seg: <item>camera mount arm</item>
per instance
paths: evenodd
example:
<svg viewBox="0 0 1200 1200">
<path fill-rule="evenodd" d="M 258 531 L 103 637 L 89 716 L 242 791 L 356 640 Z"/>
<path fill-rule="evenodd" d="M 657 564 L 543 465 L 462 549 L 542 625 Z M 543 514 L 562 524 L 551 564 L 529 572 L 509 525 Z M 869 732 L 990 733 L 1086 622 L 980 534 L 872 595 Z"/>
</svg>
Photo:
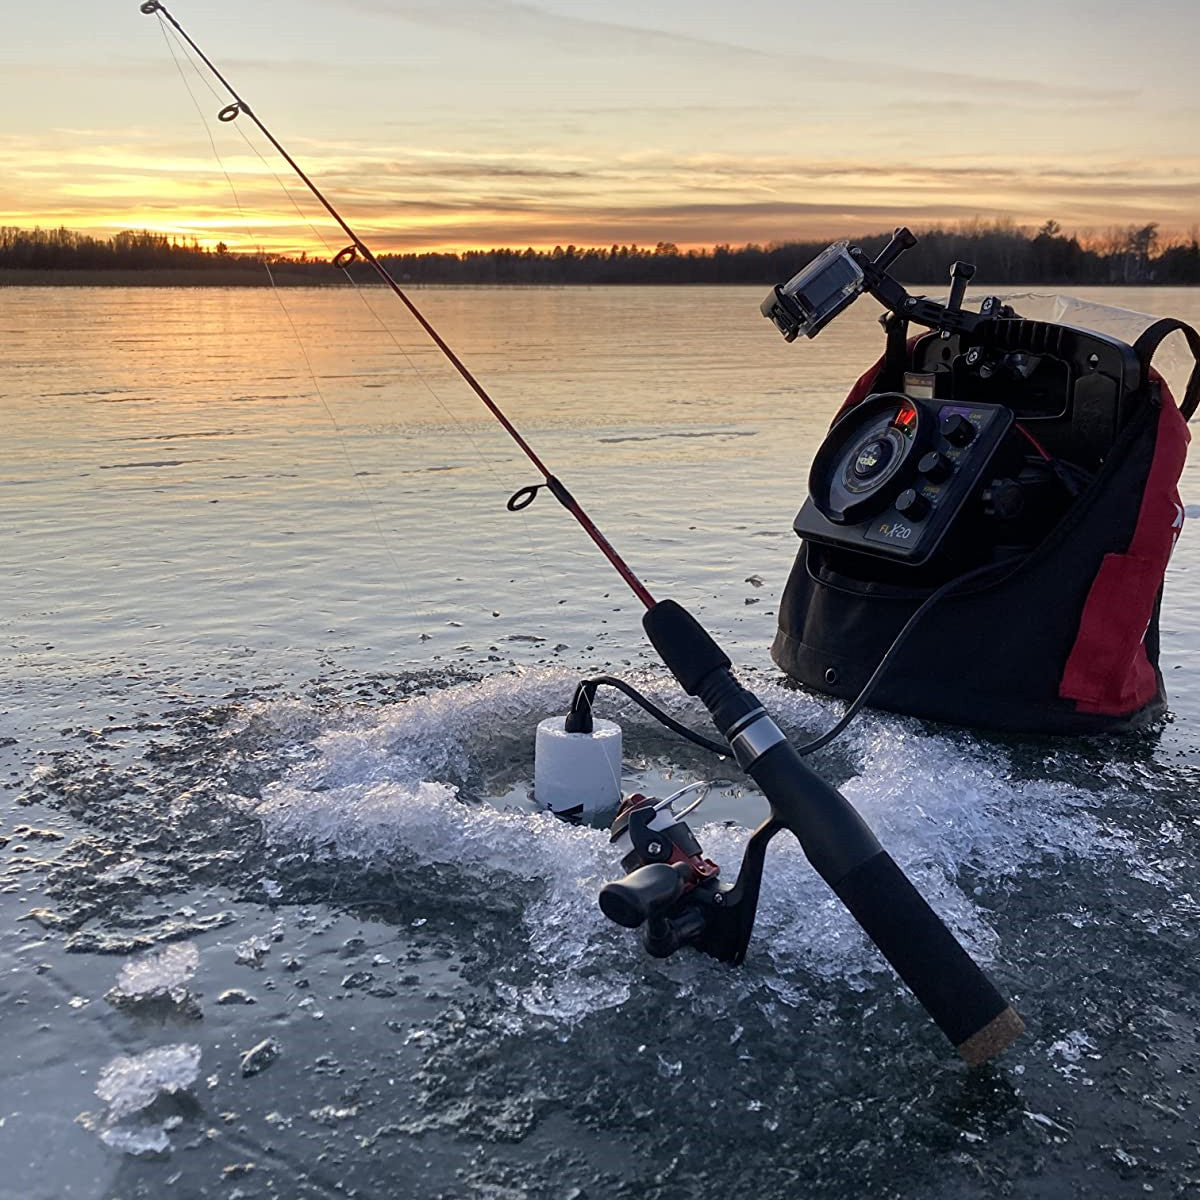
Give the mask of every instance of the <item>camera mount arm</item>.
<svg viewBox="0 0 1200 1200">
<path fill-rule="evenodd" d="M 789 342 L 802 333 L 811 338 L 866 291 L 897 317 L 947 334 L 972 331 L 982 322 L 1008 314 L 998 297 L 987 297 L 977 314 L 962 307 L 966 286 L 976 269 L 968 263 L 956 262 L 952 268 L 950 294 L 946 304 L 911 294 L 887 272 L 903 253 L 917 244 L 917 238 L 905 227 L 899 227 L 874 261 L 861 247 L 842 242 L 833 244 L 785 284 L 776 286 L 761 306 L 762 314 L 771 320 Z"/>
</svg>

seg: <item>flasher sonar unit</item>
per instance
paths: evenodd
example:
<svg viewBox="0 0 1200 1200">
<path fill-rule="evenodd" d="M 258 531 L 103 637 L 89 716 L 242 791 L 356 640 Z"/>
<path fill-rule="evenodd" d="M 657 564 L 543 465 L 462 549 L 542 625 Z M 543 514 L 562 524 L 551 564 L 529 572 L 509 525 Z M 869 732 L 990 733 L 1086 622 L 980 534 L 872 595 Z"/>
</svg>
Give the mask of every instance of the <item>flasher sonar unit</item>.
<svg viewBox="0 0 1200 1200">
<path fill-rule="evenodd" d="M 801 544 L 780 601 L 772 658 L 792 681 L 827 695 L 908 715 L 1018 733 L 1084 735 L 1141 729 L 1160 719 L 1167 706 L 1159 656 L 1159 616 L 1168 561 L 1186 515 L 1178 487 L 1186 456 L 1188 422 L 1200 406 L 1200 333 L 1180 319 L 1131 313 L 1057 297 L 1043 319 L 1036 298 L 1025 316 L 995 294 L 963 307 L 972 265 L 953 262 L 948 296 L 942 301 L 908 293 L 888 268 L 916 239 L 901 227 L 875 258 L 862 247 L 839 241 L 767 296 L 761 310 L 787 340 L 814 336 L 865 292 L 883 305 L 884 353 L 854 383 L 812 461 L 807 497 L 793 524 Z M 1193 360 L 1179 401 L 1153 361 L 1166 338 L 1181 335 Z M 996 638 L 992 630 L 1020 628 L 1013 636 Z"/>
<path fill-rule="evenodd" d="M 876 258 L 846 242 L 836 242 L 767 298 L 760 308 L 787 340 L 815 335 L 866 291 L 890 311 L 881 316 L 888 343 L 871 391 L 840 416 L 813 460 L 808 497 L 793 526 L 805 541 L 918 567 L 937 555 L 939 572 L 987 558 L 994 545 L 1005 555 L 1032 545 L 1052 526 L 1099 463 L 1128 412 L 1121 402 L 1142 374 L 1133 352 L 1100 335 L 1022 319 L 996 296 L 985 297 L 977 313 L 962 306 L 975 269 L 970 263 L 954 262 L 946 302 L 911 295 L 887 271 L 917 239 L 900 227 Z M 909 343 L 910 323 L 935 331 Z M 1061 461 L 1052 452 L 1068 450 Z"/>
<path fill-rule="evenodd" d="M 809 497 L 794 522 L 794 529 L 801 537 L 916 564 L 926 562 L 938 549 L 967 500 L 982 487 L 986 471 L 1014 421 L 1010 409 L 995 404 L 962 404 L 886 393 L 872 396 L 845 414 L 835 425 L 814 458 L 809 480 Z"/>
</svg>

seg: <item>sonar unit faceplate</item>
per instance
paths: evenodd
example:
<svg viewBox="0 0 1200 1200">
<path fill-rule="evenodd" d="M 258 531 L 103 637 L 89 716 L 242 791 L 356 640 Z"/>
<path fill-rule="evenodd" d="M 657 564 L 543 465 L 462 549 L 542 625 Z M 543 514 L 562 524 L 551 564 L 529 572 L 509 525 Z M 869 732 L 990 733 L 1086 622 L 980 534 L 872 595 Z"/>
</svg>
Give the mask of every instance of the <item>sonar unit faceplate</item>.
<svg viewBox="0 0 1200 1200">
<path fill-rule="evenodd" d="M 998 404 L 967 404 L 911 397 L 897 392 L 871 396 L 837 421 L 814 459 L 809 480 L 809 497 L 793 525 L 802 538 L 917 564 L 923 563 L 936 551 L 966 500 L 982 486 L 983 476 L 1014 420 L 1011 410 Z"/>
</svg>

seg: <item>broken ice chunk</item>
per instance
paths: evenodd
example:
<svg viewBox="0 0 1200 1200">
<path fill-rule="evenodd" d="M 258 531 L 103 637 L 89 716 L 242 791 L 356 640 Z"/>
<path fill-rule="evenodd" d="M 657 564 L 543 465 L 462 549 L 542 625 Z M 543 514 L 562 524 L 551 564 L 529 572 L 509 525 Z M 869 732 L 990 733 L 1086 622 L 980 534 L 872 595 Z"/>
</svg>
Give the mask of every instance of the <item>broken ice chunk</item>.
<svg viewBox="0 0 1200 1200">
<path fill-rule="evenodd" d="M 152 1125 L 126 1128 L 118 1126 L 102 1130 L 99 1135 L 104 1144 L 111 1148 L 134 1156 L 162 1154 L 170 1150 L 171 1146 L 164 1128 Z"/>
<path fill-rule="evenodd" d="M 243 1076 L 250 1076 L 255 1075 L 266 1069 L 278 1058 L 282 1051 L 280 1043 L 275 1038 L 267 1038 L 241 1055 L 241 1072 Z"/>
<path fill-rule="evenodd" d="M 115 1120 L 148 1107 L 162 1094 L 184 1091 L 193 1084 L 198 1074 L 201 1049 L 198 1045 L 178 1044 L 159 1047 L 136 1056 L 118 1056 L 102 1069 L 95 1092 L 109 1106 L 109 1119 Z"/>
<path fill-rule="evenodd" d="M 142 1012 L 157 1006 L 173 1008 L 177 1014 L 199 1019 L 201 1015 L 199 1006 L 185 985 L 198 968 L 199 952 L 192 943 L 168 945 L 130 960 L 121 970 L 116 986 L 105 995 L 105 999 L 118 1009 Z"/>
<path fill-rule="evenodd" d="M 255 935 L 245 940 L 236 947 L 236 961 L 240 964 L 258 967 L 270 949 L 270 943 L 266 938 Z"/>
<path fill-rule="evenodd" d="M 136 857 L 117 864 L 100 873 L 97 877 L 100 881 L 109 882 L 117 882 L 136 877 L 141 869 L 146 865 L 144 859 Z"/>
<path fill-rule="evenodd" d="M 142 955 L 126 963 L 122 968 L 114 991 L 131 998 L 171 993 L 182 988 L 195 972 L 199 962 L 199 951 L 192 943 L 170 944 L 159 950 Z"/>
</svg>

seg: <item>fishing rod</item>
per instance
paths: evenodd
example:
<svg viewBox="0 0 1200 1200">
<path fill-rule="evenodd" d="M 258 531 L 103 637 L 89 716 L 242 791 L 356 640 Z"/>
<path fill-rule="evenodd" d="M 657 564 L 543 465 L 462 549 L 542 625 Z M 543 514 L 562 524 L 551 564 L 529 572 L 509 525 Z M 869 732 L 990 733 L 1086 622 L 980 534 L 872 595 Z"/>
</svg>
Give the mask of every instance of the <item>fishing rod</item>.
<svg viewBox="0 0 1200 1200">
<path fill-rule="evenodd" d="M 768 842 L 784 828 L 796 835 L 808 859 L 970 1066 L 987 1061 L 1022 1034 L 1024 1023 L 908 879 L 850 803 L 802 761 L 799 753 L 756 697 L 735 679 L 730 660 L 692 615 L 673 600 L 656 601 L 568 491 L 379 260 L 160 0 L 145 0 L 140 12 L 167 20 L 233 98 L 217 115 L 225 123 L 248 116 L 351 240 L 334 258 L 334 266 L 345 267 L 361 256 L 393 292 L 540 473 L 545 483 L 520 488 L 506 503 L 511 512 L 527 507 L 544 485 L 581 526 L 646 608 L 642 623 L 649 640 L 686 693 L 702 701 L 742 769 L 754 780 L 770 804 L 770 817 L 750 837 L 735 884 L 720 883 L 718 867 L 703 857 L 697 842 L 668 801 L 650 805 L 635 795 L 618 816 L 612 833 L 628 875 L 602 888 L 599 907 L 613 921 L 629 928 L 645 927 L 647 950 L 661 958 L 689 945 L 725 962 L 742 962 L 755 919 Z"/>
<path fill-rule="evenodd" d="M 519 489 L 508 501 L 509 511 L 519 511 L 532 502 L 543 485 L 575 519 L 647 609 L 652 608 L 655 602 L 653 597 L 580 505 L 529 444 L 513 423 L 381 262 L 297 162 L 166 7 L 157 0 L 147 0 L 139 6 L 142 14 L 159 16 L 170 24 L 234 99 L 218 112 L 218 120 L 228 124 L 244 114 L 250 119 L 350 239 L 350 244 L 334 257 L 333 266 L 346 268 L 360 256 L 400 300 L 425 332 L 543 477 L 544 483 Z"/>
</svg>

